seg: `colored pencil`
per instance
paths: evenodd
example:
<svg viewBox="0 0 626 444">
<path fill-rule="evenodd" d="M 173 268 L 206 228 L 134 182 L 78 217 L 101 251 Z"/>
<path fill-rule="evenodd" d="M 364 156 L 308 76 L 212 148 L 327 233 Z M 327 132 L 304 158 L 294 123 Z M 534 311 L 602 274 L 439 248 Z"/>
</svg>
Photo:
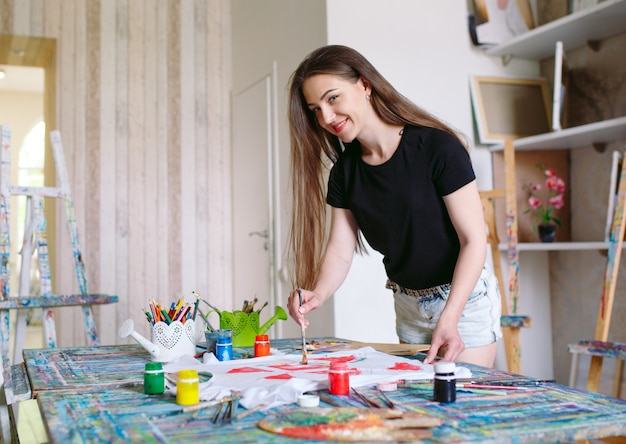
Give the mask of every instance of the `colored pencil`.
<svg viewBox="0 0 626 444">
<path fill-rule="evenodd" d="M 175 320 L 182 322 L 187 314 L 190 310 L 191 307 L 188 305 L 181 310 L 179 312 L 175 318 Z"/>
<path fill-rule="evenodd" d="M 195 321 L 197 314 L 198 310 L 199 300 L 200 300 L 198 296 L 197 297 L 194 306 L 194 310 L 193 312 L 192 319 Z"/>
<path fill-rule="evenodd" d="M 171 319 L 168 314 L 166 310 L 164 309 L 165 308 L 161 309 L 161 312 L 164 317 L 165 321 L 169 324 L 172 322 Z"/>
</svg>

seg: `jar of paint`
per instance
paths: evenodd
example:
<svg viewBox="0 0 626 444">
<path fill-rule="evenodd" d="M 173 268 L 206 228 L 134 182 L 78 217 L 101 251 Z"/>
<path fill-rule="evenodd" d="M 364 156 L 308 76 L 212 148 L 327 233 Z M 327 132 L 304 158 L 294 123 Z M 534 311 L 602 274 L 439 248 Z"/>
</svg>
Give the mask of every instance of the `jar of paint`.
<svg viewBox="0 0 626 444">
<path fill-rule="evenodd" d="M 218 334 L 216 346 L 216 356 L 218 360 L 223 361 L 233 360 L 232 337 L 232 329 L 218 329 Z"/>
<path fill-rule="evenodd" d="M 149 362 L 145 364 L 144 379 L 144 394 L 160 394 L 164 393 L 165 389 L 165 383 L 164 372 L 161 362 Z"/>
<path fill-rule="evenodd" d="M 329 393 L 335 395 L 348 395 L 350 391 L 349 374 L 350 371 L 346 362 L 342 361 L 332 361 L 330 365 L 329 374 Z"/>
<path fill-rule="evenodd" d="M 254 356 L 257 357 L 267 356 L 270 355 L 270 343 L 268 335 L 256 335 L 255 339 L 254 352 Z"/>
<path fill-rule="evenodd" d="M 435 375 L 434 376 L 434 400 L 438 402 L 447 403 L 456 401 L 456 380 L 455 371 L 456 367 L 454 362 L 441 361 L 434 364 Z"/>
<path fill-rule="evenodd" d="M 178 373 L 178 378 L 176 386 L 177 391 L 176 394 L 176 403 L 180 405 L 186 405 L 184 406 L 194 405 L 199 403 L 199 381 L 198 372 L 195 370 L 180 370 Z"/>
<path fill-rule="evenodd" d="M 206 341 L 207 353 L 212 353 L 216 356 L 216 346 L 218 334 L 217 331 L 206 331 L 205 334 Z"/>
</svg>

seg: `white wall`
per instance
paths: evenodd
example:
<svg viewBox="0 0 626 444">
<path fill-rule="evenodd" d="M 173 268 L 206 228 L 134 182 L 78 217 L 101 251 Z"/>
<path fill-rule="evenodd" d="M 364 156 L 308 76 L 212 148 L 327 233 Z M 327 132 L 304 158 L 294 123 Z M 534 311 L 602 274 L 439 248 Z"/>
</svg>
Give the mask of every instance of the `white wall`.
<svg viewBox="0 0 626 444">
<path fill-rule="evenodd" d="M 288 279 L 288 269 L 289 259 L 286 255 L 286 249 L 290 212 L 289 173 L 289 139 L 287 121 L 287 93 L 289 77 L 305 55 L 326 42 L 326 8 L 324 0 L 232 0 L 233 94 L 237 93 L 262 77 L 275 71 L 277 84 L 275 93 L 277 112 L 276 121 L 279 158 L 278 167 L 279 183 L 276 192 L 278 199 L 276 211 L 273 217 L 277 225 L 279 240 L 276 250 L 277 271 L 276 282 L 278 294 L 275 303 L 285 307 L 291 285 Z M 314 336 L 333 335 L 333 306 L 327 305 L 310 317 L 311 325 L 307 335 Z M 273 332 L 282 337 L 295 337 L 300 335 L 300 328 L 290 319 L 284 322 L 278 322 Z M 242 277 L 235 272 L 236 278 Z"/>
</svg>

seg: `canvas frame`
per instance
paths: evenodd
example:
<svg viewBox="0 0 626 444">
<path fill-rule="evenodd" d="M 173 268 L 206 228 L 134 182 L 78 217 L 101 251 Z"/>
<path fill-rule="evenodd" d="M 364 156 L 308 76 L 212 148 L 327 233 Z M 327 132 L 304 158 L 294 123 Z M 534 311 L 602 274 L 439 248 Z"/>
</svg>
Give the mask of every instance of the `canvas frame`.
<svg viewBox="0 0 626 444">
<path fill-rule="evenodd" d="M 568 68 L 566 55 L 563 49 L 563 42 L 557 41 L 555 45 L 554 71 L 553 88 L 552 124 L 552 130 L 558 131 L 566 127 L 566 106 L 568 82 Z"/>
<path fill-rule="evenodd" d="M 552 128 L 551 124 L 552 116 L 552 98 L 549 92 L 547 80 L 543 78 L 479 76 L 472 76 L 470 84 L 473 110 L 476 122 L 478 136 L 480 144 L 499 144 L 508 138 L 516 139 L 550 132 Z"/>
</svg>

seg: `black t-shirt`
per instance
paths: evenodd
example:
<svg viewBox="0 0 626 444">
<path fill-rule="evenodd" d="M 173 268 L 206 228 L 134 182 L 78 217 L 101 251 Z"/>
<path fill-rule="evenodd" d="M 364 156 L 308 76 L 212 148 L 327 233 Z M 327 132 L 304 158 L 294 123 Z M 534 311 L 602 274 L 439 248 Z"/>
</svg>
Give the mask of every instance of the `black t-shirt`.
<svg viewBox="0 0 626 444">
<path fill-rule="evenodd" d="M 370 245 L 384 256 L 383 260 L 389 279 L 406 288 L 421 289 L 451 282 L 460 247 L 459 241 L 442 198 L 474 180 L 475 176 L 467 150 L 453 135 L 441 130 L 422 127 L 406 126 L 396 151 L 390 159 L 381 165 L 371 166 L 362 161 L 360 144 L 356 141 L 348 144 L 330 173 L 327 198 L 327 203 L 332 206 L 351 210 L 360 229 Z"/>
</svg>

